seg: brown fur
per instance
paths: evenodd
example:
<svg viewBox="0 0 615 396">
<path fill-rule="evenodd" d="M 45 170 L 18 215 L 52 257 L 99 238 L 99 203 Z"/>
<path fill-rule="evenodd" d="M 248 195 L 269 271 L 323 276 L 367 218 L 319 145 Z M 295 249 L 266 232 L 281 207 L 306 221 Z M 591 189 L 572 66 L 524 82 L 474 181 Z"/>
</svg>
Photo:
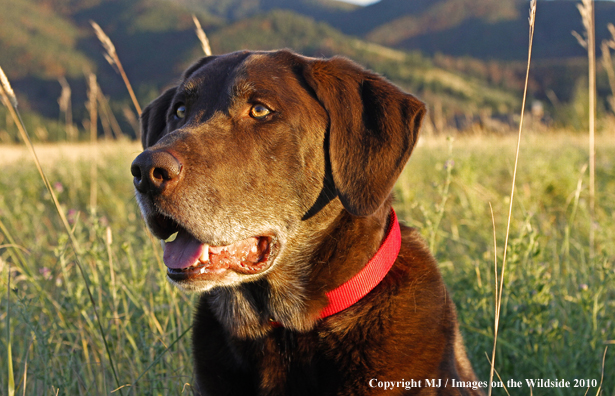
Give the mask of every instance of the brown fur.
<svg viewBox="0 0 615 396">
<path fill-rule="evenodd" d="M 269 52 L 243 52 L 204 58 L 185 72 L 179 85 L 166 91 L 142 112 L 143 152 L 136 160 L 142 168 L 150 163 L 168 173 L 154 189 L 141 188 L 136 194 L 146 220 L 155 235 L 163 239 L 180 226 L 202 242 L 216 247 L 265 233 L 274 234 L 272 266 L 261 274 L 227 276 L 199 282 L 174 282 L 183 289 L 203 292 L 195 316 L 193 335 L 196 393 L 200 395 L 287 395 L 478 394 L 469 388 L 425 388 L 425 379 L 475 381 L 457 327 L 455 310 L 432 256 L 415 230 L 402 226 L 402 247 L 392 270 L 372 292 L 348 309 L 319 321 L 318 314 L 327 304 L 326 293 L 354 276 L 378 250 L 388 226 L 392 187 L 415 146 L 425 106 L 414 97 L 402 92 L 383 78 L 341 57 L 328 60 L 303 57 L 288 51 Z M 408 390 L 402 387 L 387 391 L 369 386 L 373 378 L 383 381 L 422 381 L 422 386 Z M 256 102 L 273 110 L 272 116 L 259 121 L 246 115 Z M 172 117 L 180 101 L 187 107 L 185 119 Z M 270 320 L 278 321 L 283 327 L 272 327 Z"/>
</svg>

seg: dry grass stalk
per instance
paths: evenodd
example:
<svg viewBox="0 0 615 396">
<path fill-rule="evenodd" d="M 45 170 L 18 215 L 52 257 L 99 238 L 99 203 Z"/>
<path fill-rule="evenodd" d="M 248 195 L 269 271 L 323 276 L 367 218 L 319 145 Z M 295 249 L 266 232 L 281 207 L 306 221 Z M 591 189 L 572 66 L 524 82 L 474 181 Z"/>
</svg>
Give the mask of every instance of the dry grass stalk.
<svg viewBox="0 0 615 396">
<path fill-rule="evenodd" d="M 86 104 L 89 114 L 90 138 L 94 141 L 97 135 L 97 121 L 98 115 L 97 98 L 99 90 L 97 82 L 96 75 L 92 73 L 88 73 L 88 100 Z"/>
<path fill-rule="evenodd" d="M 18 104 L 17 99 L 8 79 L 1 67 L 0 70 L 0 82 L 4 90 L 5 95 L 9 102 L 4 104 L 8 107 L 12 107 L 11 106 L 16 108 Z M 4 94 L 3 97 L 4 100 Z"/>
<path fill-rule="evenodd" d="M 88 79 L 88 101 L 87 106 L 89 113 L 90 139 L 92 144 L 91 151 L 92 149 L 91 158 L 92 158 L 90 176 L 91 180 L 90 197 L 90 210 L 94 213 L 96 212 L 97 200 L 97 150 L 96 145 L 97 139 L 98 103 L 97 99 L 99 94 L 99 88 L 97 83 L 95 74 L 89 72 Z"/>
<path fill-rule="evenodd" d="M 496 268 L 496 293 L 494 333 L 494 341 L 491 362 L 488 396 L 492 395 L 492 384 L 495 367 L 495 362 L 498 332 L 501 308 L 502 296 L 507 256 L 507 251 L 514 198 L 515 187 L 522 131 L 523 125 L 528 86 L 534 33 L 536 9 L 536 0 L 531 0 L 530 4 L 529 19 L 529 34 L 528 57 L 523 97 L 522 103 L 518 136 L 515 158 L 508 216 L 502 264 L 502 270 L 500 276 L 499 285 L 497 278 L 497 261 L 495 262 Z"/>
<path fill-rule="evenodd" d="M 442 101 L 438 99 L 434 101 L 434 108 L 433 112 L 434 122 L 435 129 L 437 133 L 443 133 L 445 128 L 446 122 L 443 113 Z"/>
<path fill-rule="evenodd" d="M 510 394 L 504 380 L 501 377 L 498 371 L 496 369 L 495 372 L 498 378 L 502 384 L 505 391 L 508 396 L 510 396 Z M 490 365 L 491 363 L 491 359 L 490 361 L 489 357 L 485 351 L 485 353 L 486 357 L 489 363 Z M 492 215 L 492 221 L 493 219 L 493 213 L 491 213 Z M 494 230 L 495 232 L 495 229 Z"/>
<path fill-rule="evenodd" d="M 130 125 L 133 129 L 137 138 L 140 134 L 140 130 L 139 121 L 135 115 L 132 111 L 128 106 L 124 106 L 122 109 L 122 113 L 125 119 Z"/>
<path fill-rule="evenodd" d="M 590 170 L 589 191 L 590 221 L 589 230 L 589 251 L 590 259 L 594 258 L 595 238 L 594 226 L 595 210 L 595 123 L 596 101 L 596 65 L 595 42 L 595 31 L 594 0 L 583 0 L 577 6 L 582 18 L 582 22 L 585 29 L 584 36 L 582 36 L 576 32 L 572 32 L 579 44 L 585 48 L 588 54 L 589 74 L 589 166 Z"/>
<path fill-rule="evenodd" d="M 118 318 L 117 303 L 117 290 L 115 276 L 115 272 L 113 262 L 113 256 L 111 246 L 113 242 L 112 231 L 108 225 L 106 228 L 105 243 L 107 249 L 107 253 L 110 270 L 111 281 L 111 285 L 113 308 L 113 313 L 114 317 Z"/>
<path fill-rule="evenodd" d="M 208 38 L 202 28 L 200 23 L 194 14 L 192 15 L 195 26 L 196 26 L 195 31 L 201 43 L 204 52 L 206 56 L 210 56 L 213 54 L 212 53 Z"/>
<path fill-rule="evenodd" d="M 23 385 L 23 396 L 26 396 L 27 380 L 27 375 L 28 369 L 27 371 L 28 365 L 28 355 L 29 349 L 26 353 L 24 370 L 23 373 L 23 377 L 22 381 Z"/>
<path fill-rule="evenodd" d="M 49 191 L 58 211 L 62 221 L 67 229 L 70 230 L 66 217 L 62 210 L 61 210 L 53 189 L 50 184 L 41 167 L 40 162 L 25 128 L 17 109 L 18 103 L 17 99 L 10 85 L 9 81 L 1 67 L 0 68 L 0 79 L 2 87 L 0 90 L 0 94 L 3 104 L 9 109 L 9 113 L 16 125 L 23 140 L 34 159 L 37 169 Z"/>
<path fill-rule="evenodd" d="M 72 91 L 69 84 L 65 77 L 60 77 L 58 81 L 62 88 L 61 94 L 58 99 L 58 103 L 61 111 L 64 115 L 65 121 L 65 129 L 68 141 L 72 141 L 76 140 L 76 135 L 73 123 L 72 112 L 72 108 L 71 99 Z"/>
<path fill-rule="evenodd" d="M 100 119 L 104 122 L 103 127 L 107 129 L 105 129 L 105 136 L 110 138 L 112 133 L 116 139 L 122 139 L 124 135 L 119 124 L 110 107 L 108 97 L 105 96 L 99 88 L 98 102 L 100 109 L 101 115 Z"/>
<path fill-rule="evenodd" d="M 607 345 L 604 350 L 602 362 L 601 377 L 600 383 L 596 393 L 596 396 L 599 396 L 601 393 L 604 377 L 604 372 L 606 355 L 608 350 L 608 345 Z"/>
<path fill-rule="evenodd" d="M 100 110 L 100 114 L 99 118 L 102 126 L 104 138 L 106 140 L 112 140 L 113 138 L 113 133 L 111 129 L 110 120 L 105 108 L 103 107 L 101 102 L 100 101 L 100 96 L 102 95 L 99 95 L 98 102 L 99 102 Z"/>
<path fill-rule="evenodd" d="M 608 78 L 611 90 L 612 95 L 608 99 L 612 111 L 615 112 L 615 72 L 610 51 L 611 49 L 615 49 L 615 26 L 609 22 L 608 29 L 611 34 L 611 38 L 607 40 L 603 40 L 601 44 L 602 60 L 603 67 L 605 68 Z"/>
<path fill-rule="evenodd" d="M 6 337 L 7 351 L 8 373 L 8 396 L 14 396 L 15 392 L 14 373 L 13 369 L 11 336 L 10 325 L 11 314 L 10 307 L 11 276 L 11 270 L 10 265 L 7 265 L 7 290 L 6 313 Z"/>
<path fill-rule="evenodd" d="M 107 53 L 104 54 L 105 58 L 110 64 L 113 67 L 119 72 L 129 92 L 132 101 L 138 114 L 141 114 L 142 111 L 131 85 L 128 79 L 112 42 L 99 25 L 95 21 L 90 21 L 90 23 L 94 29 L 97 37 L 105 49 Z"/>
<path fill-rule="evenodd" d="M 119 381 L 104 329 L 102 326 L 95 301 L 90 288 L 81 260 L 81 248 L 72 231 L 65 214 L 62 209 L 52 186 L 44 172 L 26 129 L 18 109 L 18 103 L 16 97 L 4 72 L 0 66 L 0 96 L 3 103 L 7 106 L 8 110 L 16 125 L 23 140 L 32 156 L 38 171 L 52 199 L 55 208 L 60 217 L 64 227 L 69 237 L 70 244 L 75 254 L 75 262 L 81 273 L 89 299 L 92 304 L 96 321 L 101 335 L 115 380 L 119 387 Z"/>
</svg>

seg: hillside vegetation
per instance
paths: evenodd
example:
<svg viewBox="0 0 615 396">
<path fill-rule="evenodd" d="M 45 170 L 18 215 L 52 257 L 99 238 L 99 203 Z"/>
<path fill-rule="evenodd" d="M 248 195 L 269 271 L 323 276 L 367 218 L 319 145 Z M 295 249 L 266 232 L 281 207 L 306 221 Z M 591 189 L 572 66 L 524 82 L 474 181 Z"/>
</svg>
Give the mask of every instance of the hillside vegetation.
<svg viewBox="0 0 615 396">
<path fill-rule="evenodd" d="M 128 116 L 131 105 L 122 80 L 104 58 L 101 45 L 95 37 L 89 21 L 96 20 L 113 41 L 128 76 L 142 105 L 156 97 L 164 87 L 174 83 L 184 68 L 203 55 L 194 30 L 192 14 L 196 15 L 210 38 L 215 54 L 244 49 L 290 48 L 309 56 L 346 56 L 376 71 L 426 101 L 431 110 L 430 117 L 437 116 L 443 124 L 461 129 L 484 128 L 493 118 L 501 122 L 501 130 L 515 128 L 510 113 L 518 110 L 521 88 L 524 82 L 527 47 L 527 2 L 519 0 L 384 0 L 366 7 L 353 6 L 333 0 L 226 0 L 220 1 L 172 0 L 0 0 L 0 64 L 14 84 L 27 123 L 41 132 L 35 136 L 53 140 L 63 139 L 58 122 L 60 115 L 57 101 L 61 91 L 58 79 L 66 77 L 72 89 L 73 120 L 77 128 L 83 130 L 87 124 L 85 73 L 94 72 L 104 95 L 110 98 L 110 106 L 125 134 L 134 136 L 134 115 Z M 539 1 L 533 67 L 530 82 L 530 97 L 542 101 L 549 113 L 546 121 L 578 127 L 580 116 L 572 103 L 582 95 L 582 78 L 586 73 L 582 50 L 569 31 L 583 31 L 574 1 Z M 598 40 L 605 38 L 606 22 L 615 19 L 615 2 L 597 2 Z M 0 141 L 16 140 L 16 130 L 0 110 Z M 601 112 L 611 111 L 605 100 L 611 93 L 603 71 L 598 80 Z"/>
<path fill-rule="evenodd" d="M 28 0 L 13 1 L 9 0 L 0 0 L 0 6 L 3 10 L 0 14 L 0 65 L 12 78 L 21 79 L 27 77 L 43 79 L 54 78 L 61 76 L 78 77 L 82 75 L 84 69 L 92 69 L 94 64 L 87 56 L 78 50 L 77 46 L 80 36 L 78 29 L 70 22 L 47 7 L 41 7 L 37 4 Z"/>
<path fill-rule="evenodd" d="M 85 109 L 86 91 L 84 74 L 91 71 L 96 74 L 103 93 L 110 96 L 112 109 L 126 133 L 135 134 L 123 115 L 130 104 L 122 81 L 104 58 L 101 45 L 94 36 L 89 20 L 99 23 L 114 43 L 123 65 L 136 91 L 139 101 L 144 104 L 155 98 L 163 87 L 173 83 L 185 67 L 203 55 L 194 31 L 191 14 L 195 13 L 211 39 L 214 52 L 221 53 L 244 49 L 261 49 L 290 48 L 309 56 L 344 55 L 384 75 L 407 90 L 429 101 L 436 97 L 449 118 L 458 112 L 466 115 L 488 107 L 490 113 L 505 113 L 519 106 L 515 87 L 493 84 L 483 75 L 448 69 L 415 51 L 397 50 L 355 36 L 344 34 L 325 21 L 329 16 L 351 15 L 364 9 L 331 0 L 304 0 L 295 2 L 278 0 L 249 1 L 245 0 L 207 1 L 128 0 L 124 1 L 100 0 L 77 1 L 73 0 L 0 0 L 2 7 L 7 11 L 0 16 L 0 64 L 14 83 L 26 119 L 33 129 L 45 129 L 41 135 L 53 140 L 62 136 L 55 124 L 60 117 L 57 102 L 61 89 L 57 79 L 66 77 L 72 89 L 73 114 L 77 128 L 82 128 L 88 120 Z M 15 128 L 0 115 L 0 135 L 5 141 L 16 137 Z"/>
<path fill-rule="evenodd" d="M 332 15 L 324 18 L 328 23 L 346 33 L 360 36 L 379 43 L 402 49 L 417 49 L 429 54 L 440 53 L 457 56 L 469 56 L 481 59 L 524 60 L 527 55 L 527 34 L 528 0 L 381 0 L 380 2 L 339 15 Z M 581 32 L 583 28 L 577 7 L 578 1 L 566 0 L 538 0 L 537 9 L 534 59 L 566 58 L 584 55 L 584 51 L 570 34 L 572 30 Z M 615 23 L 615 2 L 597 0 L 595 4 L 597 43 L 608 37 L 607 23 Z"/>
<path fill-rule="evenodd" d="M 223 52 L 233 51 L 238 48 L 248 48 L 260 50 L 267 50 L 286 47 L 296 49 L 307 56 L 322 56 L 329 57 L 337 55 L 346 56 L 375 71 L 381 73 L 407 90 L 415 93 L 422 97 L 437 94 L 447 97 L 452 107 L 455 103 L 460 110 L 463 104 L 472 104 L 478 108 L 491 106 L 505 112 L 513 110 L 518 104 L 518 99 L 507 91 L 491 87 L 478 77 L 460 76 L 437 66 L 429 59 L 416 52 L 399 51 L 345 35 L 325 24 L 287 11 L 275 11 L 235 23 L 212 34 L 211 42 L 214 48 L 218 48 Z M 258 30 L 258 35 L 250 34 Z"/>
</svg>

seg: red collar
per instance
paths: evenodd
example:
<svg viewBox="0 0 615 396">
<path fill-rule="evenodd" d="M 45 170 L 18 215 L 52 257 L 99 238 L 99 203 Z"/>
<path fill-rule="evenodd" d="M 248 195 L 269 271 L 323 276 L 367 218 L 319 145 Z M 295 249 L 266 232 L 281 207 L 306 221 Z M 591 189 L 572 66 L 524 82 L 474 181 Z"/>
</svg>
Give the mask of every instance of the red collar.
<svg viewBox="0 0 615 396">
<path fill-rule="evenodd" d="M 365 267 L 349 280 L 335 289 L 326 293 L 330 303 L 321 311 L 319 318 L 322 319 L 340 312 L 348 308 L 353 305 L 375 288 L 384 278 L 392 267 L 398 255 L 401 245 L 401 234 L 398 220 L 395 212 L 391 207 L 391 215 L 389 228 L 386 236 L 382 244 L 376 253 L 365 266 Z M 283 327 L 280 323 L 272 320 L 270 324 L 274 327 Z"/>
<path fill-rule="evenodd" d="M 340 312 L 353 305 L 375 288 L 385 277 L 395 262 L 401 246 L 401 236 L 399 223 L 395 212 L 391 207 L 391 216 L 390 225 L 386 236 L 382 244 L 379 249 L 362 270 L 342 285 L 326 293 L 330 303 L 320 312 L 320 318 L 322 319 Z"/>
</svg>

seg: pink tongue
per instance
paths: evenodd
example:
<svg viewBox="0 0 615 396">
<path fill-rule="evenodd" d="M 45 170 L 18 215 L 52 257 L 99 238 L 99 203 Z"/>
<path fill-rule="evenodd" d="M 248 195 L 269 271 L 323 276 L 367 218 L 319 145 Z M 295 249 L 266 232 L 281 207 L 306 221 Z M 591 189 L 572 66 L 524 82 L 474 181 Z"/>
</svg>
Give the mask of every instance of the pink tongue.
<svg viewBox="0 0 615 396">
<path fill-rule="evenodd" d="M 166 243 L 165 245 L 163 258 L 166 266 L 172 269 L 182 269 L 187 268 L 194 264 L 202 254 L 204 249 L 206 248 L 204 244 L 202 244 L 185 230 L 180 230 L 177 235 L 176 239 L 172 242 Z"/>
</svg>

